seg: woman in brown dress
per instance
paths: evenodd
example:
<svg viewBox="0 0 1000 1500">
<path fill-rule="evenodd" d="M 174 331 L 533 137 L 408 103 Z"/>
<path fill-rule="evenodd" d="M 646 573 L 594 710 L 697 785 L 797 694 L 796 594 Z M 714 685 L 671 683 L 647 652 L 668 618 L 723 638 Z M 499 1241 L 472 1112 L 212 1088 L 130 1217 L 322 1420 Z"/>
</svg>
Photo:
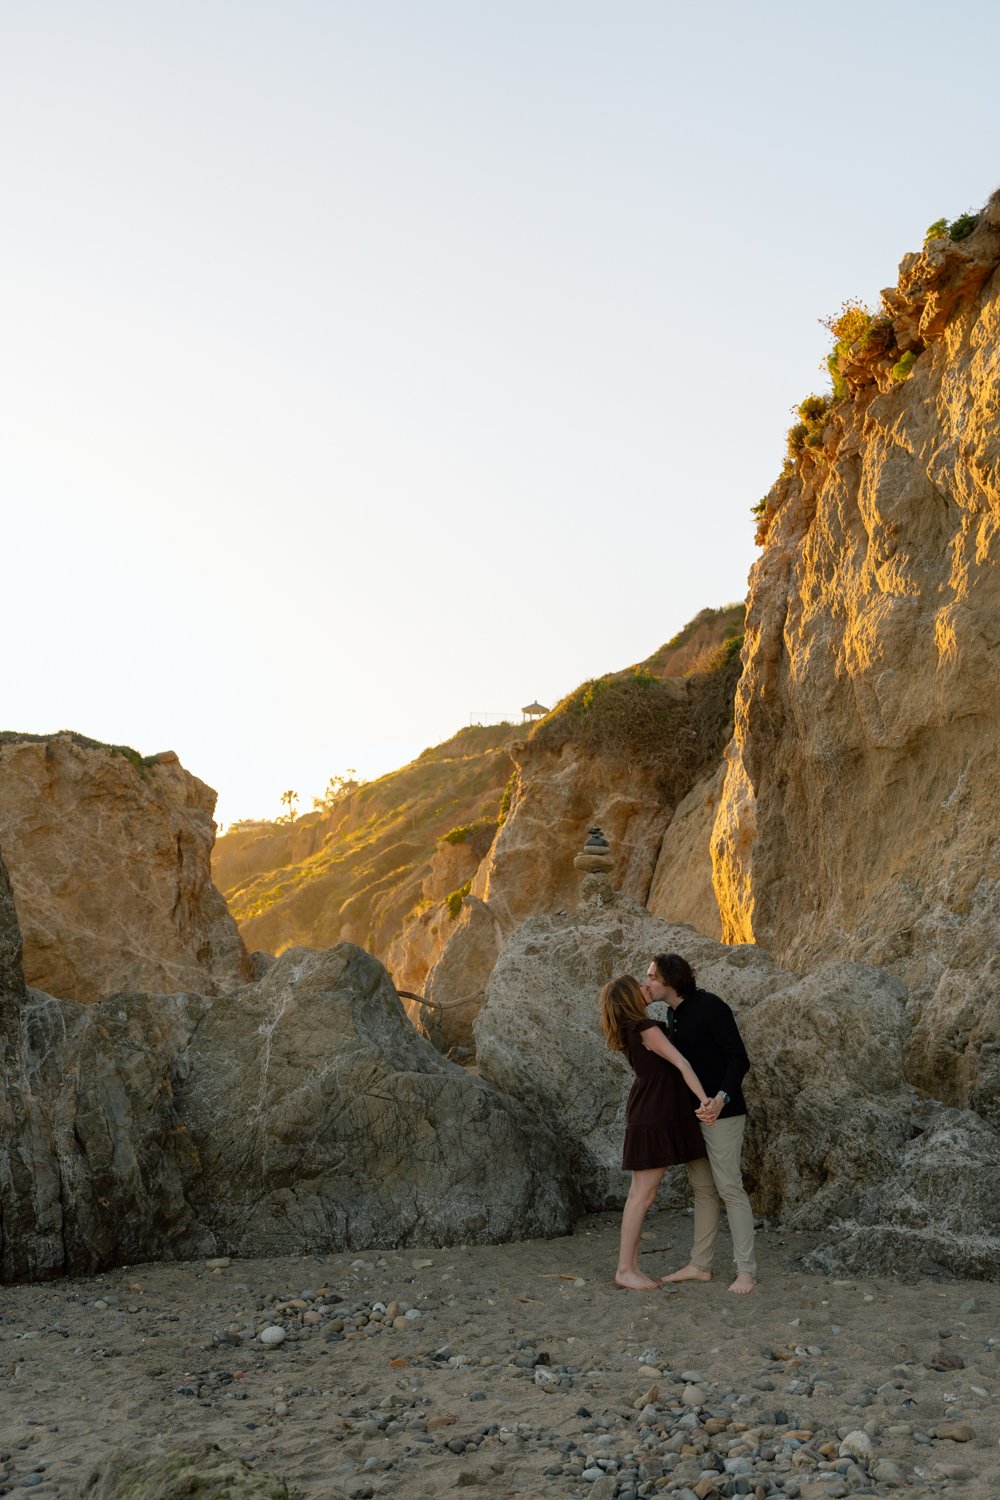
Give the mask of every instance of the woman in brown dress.
<svg viewBox="0 0 1000 1500">
<path fill-rule="evenodd" d="M 623 1213 L 616 1284 L 630 1290 L 653 1290 L 660 1286 L 639 1270 L 638 1260 L 641 1226 L 646 1213 L 656 1196 L 666 1167 L 706 1156 L 706 1150 L 688 1089 L 696 1095 L 701 1110 L 707 1102 L 703 1086 L 688 1063 L 667 1038 L 665 1025 L 645 1014 L 653 996 L 631 976 L 622 976 L 605 985 L 600 998 L 603 1031 L 609 1047 L 625 1054 L 636 1076 L 627 1102 L 623 1168 L 632 1172 L 631 1184 Z"/>
</svg>

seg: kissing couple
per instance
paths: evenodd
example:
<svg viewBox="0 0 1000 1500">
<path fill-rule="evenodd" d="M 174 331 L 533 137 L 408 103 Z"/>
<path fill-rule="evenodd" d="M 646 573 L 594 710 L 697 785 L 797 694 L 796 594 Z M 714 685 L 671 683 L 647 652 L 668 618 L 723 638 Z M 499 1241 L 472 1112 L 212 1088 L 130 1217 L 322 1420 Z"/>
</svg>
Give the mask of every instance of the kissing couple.
<svg viewBox="0 0 1000 1500">
<path fill-rule="evenodd" d="M 753 1215 L 741 1174 L 741 1156 L 746 1117 L 742 1080 L 751 1066 L 732 1011 L 721 998 L 697 987 L 695 973 L 686 959 L 671 953 L 652 958 L 643 985 L 629 974 L 608 982 L 600 996 L 602 1024 L 608 1047 L 625 1055 L 635 1075 L 626 1110 L 623 1168 L 631 1172 L 631 1183 L 623 1213 L 616 1285 L 632 1291 L 656 1290 L 664 1283 L 710 1281 L 721 1205 L 725 1203 L 737 1273 L 728 1290 L 737 1294 L 751 1293 L 757 1285 Z M 638 1261 L 641 1226 L 668 1166 L 685 1163 L 694 1198 L 693 1245 L 688 1263 L 656 1282 L 640 1270 Z M 647 1007 L 655 1001 L 665 1001 L 671 1011 L 669 1026 L 648 1016 Z"/>
</svg>

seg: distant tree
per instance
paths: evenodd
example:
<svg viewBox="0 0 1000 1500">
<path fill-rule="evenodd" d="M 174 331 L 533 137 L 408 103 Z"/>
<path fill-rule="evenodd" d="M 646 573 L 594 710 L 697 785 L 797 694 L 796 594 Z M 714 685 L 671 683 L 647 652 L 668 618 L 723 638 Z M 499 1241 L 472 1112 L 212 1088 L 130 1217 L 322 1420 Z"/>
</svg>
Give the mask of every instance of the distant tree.
<svg viewBox="0 0 1000 1500">
<path fill-rule="evenodd" d="M 332 775 L 321 797 L 313 797 L 313 804 L 314 809 L 327 811 L 332 809 L 336 803 L 362 785 L 354 768 L 348 768 L 345 773 Z"/>
<path fill-rule="evenodd" d="M 293 821 L 295 816 L 295 805 L 298 801 L 298 793 L 290 789 L 285 791 L 281 794 L 280 801 L 288 808 L 287 819 L 289 822 Z"/>
</svg>

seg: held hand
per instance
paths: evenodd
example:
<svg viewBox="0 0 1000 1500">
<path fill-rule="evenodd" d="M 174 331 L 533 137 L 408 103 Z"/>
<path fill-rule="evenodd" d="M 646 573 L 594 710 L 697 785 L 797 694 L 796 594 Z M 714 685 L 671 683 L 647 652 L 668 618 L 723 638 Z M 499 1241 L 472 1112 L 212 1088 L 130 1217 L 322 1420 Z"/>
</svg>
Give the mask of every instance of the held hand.
<svg viewBox="0 0 1000 1500">
<path fill-rule="evenodd" d="M 710 1125 L 715 1123 L 721 1111 L 722 1105 L 717 1095 L 715 1098 L 704 1100 L 696 1111 L 696 1116 L 705 1123 Z"/>
</svg>

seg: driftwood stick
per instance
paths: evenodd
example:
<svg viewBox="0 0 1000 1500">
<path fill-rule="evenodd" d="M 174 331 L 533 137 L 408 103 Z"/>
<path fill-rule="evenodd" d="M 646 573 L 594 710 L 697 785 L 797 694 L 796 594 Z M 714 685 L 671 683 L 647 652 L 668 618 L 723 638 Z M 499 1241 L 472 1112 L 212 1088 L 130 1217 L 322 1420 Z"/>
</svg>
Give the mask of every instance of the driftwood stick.
<svg viewBox="0 0 1000 1500">
<path fill-rule="evenodd" d="M 458 999 L 449 1001 L 434 1001 L 408 991 L 396 990 L 401 999 L 407 999 L 427 1007 L 442 1010 L 449 1010 L 461 1007 L 477 1001 L 481 1001 L 484 997 L 484 992 L 480 991 Z"/>
</svg>

